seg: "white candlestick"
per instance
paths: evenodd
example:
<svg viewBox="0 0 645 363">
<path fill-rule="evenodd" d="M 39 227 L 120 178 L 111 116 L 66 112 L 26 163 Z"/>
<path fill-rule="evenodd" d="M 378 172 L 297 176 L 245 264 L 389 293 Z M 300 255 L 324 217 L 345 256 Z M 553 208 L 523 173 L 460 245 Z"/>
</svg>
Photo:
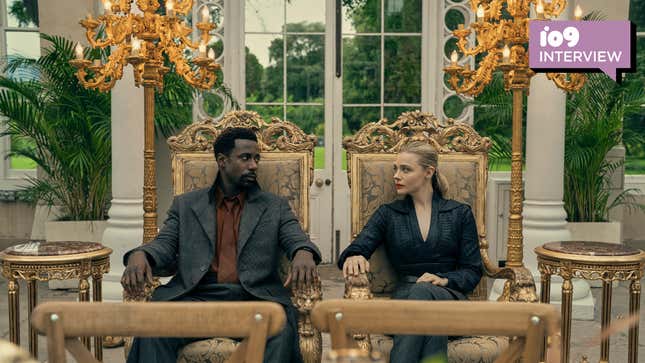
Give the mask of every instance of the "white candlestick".
<svg viewBox="0 0 645 363">
<path fill-rule="evenodd" d="M 507 46 L 509 45 L 505 45 L 502 52 L 503 60 L 504 63 L 509 63 L 510 61 L 510 48 Z"/>
<path fill-rule="evenodd" d="M 174 1 L 170 0 L 168 0 L 166 3 L 166 15 L 170 17 L 174 17 Z"/>
<path fill-rule="evenodd" d="M 477 9 L 476 16 L 477 17 L 477 21 L 481 21 L 483 20 L 485 16 L 485 12 L 484 7 L 480 4 Z"/>
<path fill-rule="evenodd" d="M 139 56 L 141 47 L 141 43 L 137 38 L 133 37 L 131 40 L 131 55 L 134 56 Z"/>
<path fill-rule="evenodd" d="M 201 10 L 201 22 L 204 23 L 209 23 L 210 21 L 210 14 L 209 10 L 207 6 L 203 6 Z"/>
<path fill-rule="evenodd" d="M 112 4 L 110 0 L 105 0 L 103 4 L 104 4 L 104 11 L 105 15 L 110 15 L 112 12 Z"/>
<path fill-rule="evenodd" d="M 454 50 L 453 50 L 450 57 L 451 63 L 452 66 L 456 66 L 457 64 L 458 59 L 458 55 L 456 51 Z"/>
<path fill-rule="evenodd" d="M 198 49 L 199 51 L 199 57 L 205 57 L 206 55 L 206 44 L 202 43 L 201 42 Z"/>
<path fill-rule="evenodd" d="M 78 59 L 80 60 L 84 58 L 83 51 L 83 46 L 79 43 L 77 43 L 75 47 L 75 53 L 76 59 Z"/>
</svg>

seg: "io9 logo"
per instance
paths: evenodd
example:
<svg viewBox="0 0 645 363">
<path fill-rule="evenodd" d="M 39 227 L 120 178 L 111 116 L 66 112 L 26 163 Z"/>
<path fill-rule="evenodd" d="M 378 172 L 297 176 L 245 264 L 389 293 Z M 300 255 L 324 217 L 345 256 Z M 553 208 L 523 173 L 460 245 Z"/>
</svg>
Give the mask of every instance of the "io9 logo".
<svg viewBox="0 0 645 363">
<path fill-rule="evenodd" d="M 579 42 L 580 36 L 578 29 L 572 26 L 566 27 L 562 32 L 555 30 L 549 32 L 549 26 L 545 26 L 543 31 L 540 31 L 540 47 L 546 47 L 547 45 L 554 48 L 560 47 L 566 39 L 568 48 L 576 46 Z"/>
</svg>

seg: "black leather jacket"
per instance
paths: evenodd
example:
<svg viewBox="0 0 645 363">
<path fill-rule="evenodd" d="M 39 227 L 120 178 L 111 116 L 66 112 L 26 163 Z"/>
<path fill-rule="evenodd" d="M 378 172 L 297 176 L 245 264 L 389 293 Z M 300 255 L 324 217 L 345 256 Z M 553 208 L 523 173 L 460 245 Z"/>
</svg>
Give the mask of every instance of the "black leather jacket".
<svg viewBox="0 0 645 363">
<path fill-rule="evenodd" d="M 400 276 L 420 276 L 427 272 L 449 279 L 447 287 L 466 294 L 474 290 L 482 275 L 482 265 L 476 223 L 471 209 L 468 205 L 451 200 L 444 199 L 435 193 L 433 197 L 430 231 L 426 241 L 423 241 L 417 220 L 413 202 L 411 196 L 380 206 L 372 216 L 355 240 L 344 250 L 337 263 L 341 270 L 346 258 L 356 255 L 362 255 L 368 260 L 374 251 L 384 242 L 389 261 Z"/>
</svg>

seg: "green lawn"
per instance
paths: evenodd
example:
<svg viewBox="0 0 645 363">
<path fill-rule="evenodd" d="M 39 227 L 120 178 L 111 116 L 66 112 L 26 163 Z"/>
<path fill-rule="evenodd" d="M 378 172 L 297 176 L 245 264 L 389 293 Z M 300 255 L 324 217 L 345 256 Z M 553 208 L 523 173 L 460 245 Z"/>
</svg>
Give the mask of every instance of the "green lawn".
<svg viewBox="0 0 645 363">
<path fill-rule="evenodd" d="M 645 174 L 645 159 L 632 158 L 628 157 L 627 157 L 625 165 L 626 174 Z"/>
<path fill-rule="evenodd" d="M 12 156 L 11 159 L 11 168 L 14 169 L 35 169 L 36 167 L 36 163 L 32 160 L 28 158 L 21 156 Z"/>
<path fill-rule="evenodd" d="M 322 169 L 326 166 L 324 165 L 325 159 L 325 147 L 321 146 L 316 146 L 314 152 L 314 168 L 317 169 Z M 343 148 L 342 153 L 342 170 L 347 170 L 346 152 Z"/>
</svg>

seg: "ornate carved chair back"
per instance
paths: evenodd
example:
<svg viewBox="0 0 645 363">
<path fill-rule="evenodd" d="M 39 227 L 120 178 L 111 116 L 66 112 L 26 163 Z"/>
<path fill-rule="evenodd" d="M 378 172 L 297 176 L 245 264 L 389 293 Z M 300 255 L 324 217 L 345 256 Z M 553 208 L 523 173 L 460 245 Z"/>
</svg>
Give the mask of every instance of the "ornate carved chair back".
<svg viewBox="0 0 645 363">
<path fill-rule="evenodd" d="M 217 168 L 213 152 L 213 142 L 224 129 L 235 127 L 251 128 L 256 133 L 261 152 L 261 161 L 258 167 L 258 181 L 262 189 L 286 198 L 305 231 L 309 231 L 309 189 L 313 179 L 313 153 L 316 140 L 315 136 L 305 134 L 303 130 L 291 122 L 273 118 L 270 123 L 265 122 L 258 114 L 252 111 L 232 111 L 216 122 L 207 120 L 187 126 L 179 135 L 168 138 L 171 153 L 173 188 L 174 196 L 200 188 L 209 187 L 214 181 L 217 174 Z"/>
<path fill-rule="evenodd" d="M 353 238 L 358 234 L 376 209 L 382 204 L 392 201 L 397 197 L 393 181 L 393 170 L 392 165 L 402 145 L 412 141 L 422 141 L 431 144 L 439 153 L 438 169 L 448 180 L 450 187 L 447 197 L 471 205 L 475 217 L 480 241 L 480 248 L 485 265 L 489 268 L 488 249 L 485 225 L 485 200 L 487 180 L 488 150 L 491 145 L 490 139 L 480 136 L 471 126 L 449 119 L 442 125 L 433 114 L 415 111 L 401 114 L 394 122 L 389 122 L 385 119 L 364 125 L 354 136 L 345 138 L 343 144 L 347 151 L 348 171 L 351 199 L 351 230 Z M 391 292 L 396 282 L 396 278 L 381 246 L 370 259 L 371 279 L 371 291 L 376 294 L 386 294 Z M 485 278 L 471 296 L 471 299 L 481 300 L 486 298 L 486 289 Z"/>
<path fill-rule="evenodd" d="M 309 232 L 309 192 L 313 179 L 315 136 L 306 134 L 295 124 L 275 118 L 266 123 L 255 111 L 232 111 L 216 122 L 207 120 L 187 126 L 180 134 L 168 138 L 171 154 L 173 190 L 175 196 L 192 190 L 211 186 L 218 174 L 213 151 L 213 142 L 224 129 L 235 127 L 251 128 L 256 134 L 260 148 L 261 158 L 257 172 L 258 182 L 262 190 L 271 192 L 287 199 L 294 213 L 298 218 L 305 232 Z M 321 362 L 322 340 L 319 332 L 314 329 L 310 321 L 310 312 L 316 302 L 322 299 L 322 288 L 319 280 L 313 288 L 294 288 L 292 299 L 300 314 L 299 321 L 300 347 L 305 362 Z M 181 354 L 199 357 L 209 357 L 203 354 L 203 350 L 212 350 L 213 343 L 204 349 L 200 348 L 193 343 Z M 284 256 L 280 265 L 280 272 L 284 281 L 289 268 L 288 260 Z M 194 361 L 186 358 L 182 361 Z"/>
</svg>

